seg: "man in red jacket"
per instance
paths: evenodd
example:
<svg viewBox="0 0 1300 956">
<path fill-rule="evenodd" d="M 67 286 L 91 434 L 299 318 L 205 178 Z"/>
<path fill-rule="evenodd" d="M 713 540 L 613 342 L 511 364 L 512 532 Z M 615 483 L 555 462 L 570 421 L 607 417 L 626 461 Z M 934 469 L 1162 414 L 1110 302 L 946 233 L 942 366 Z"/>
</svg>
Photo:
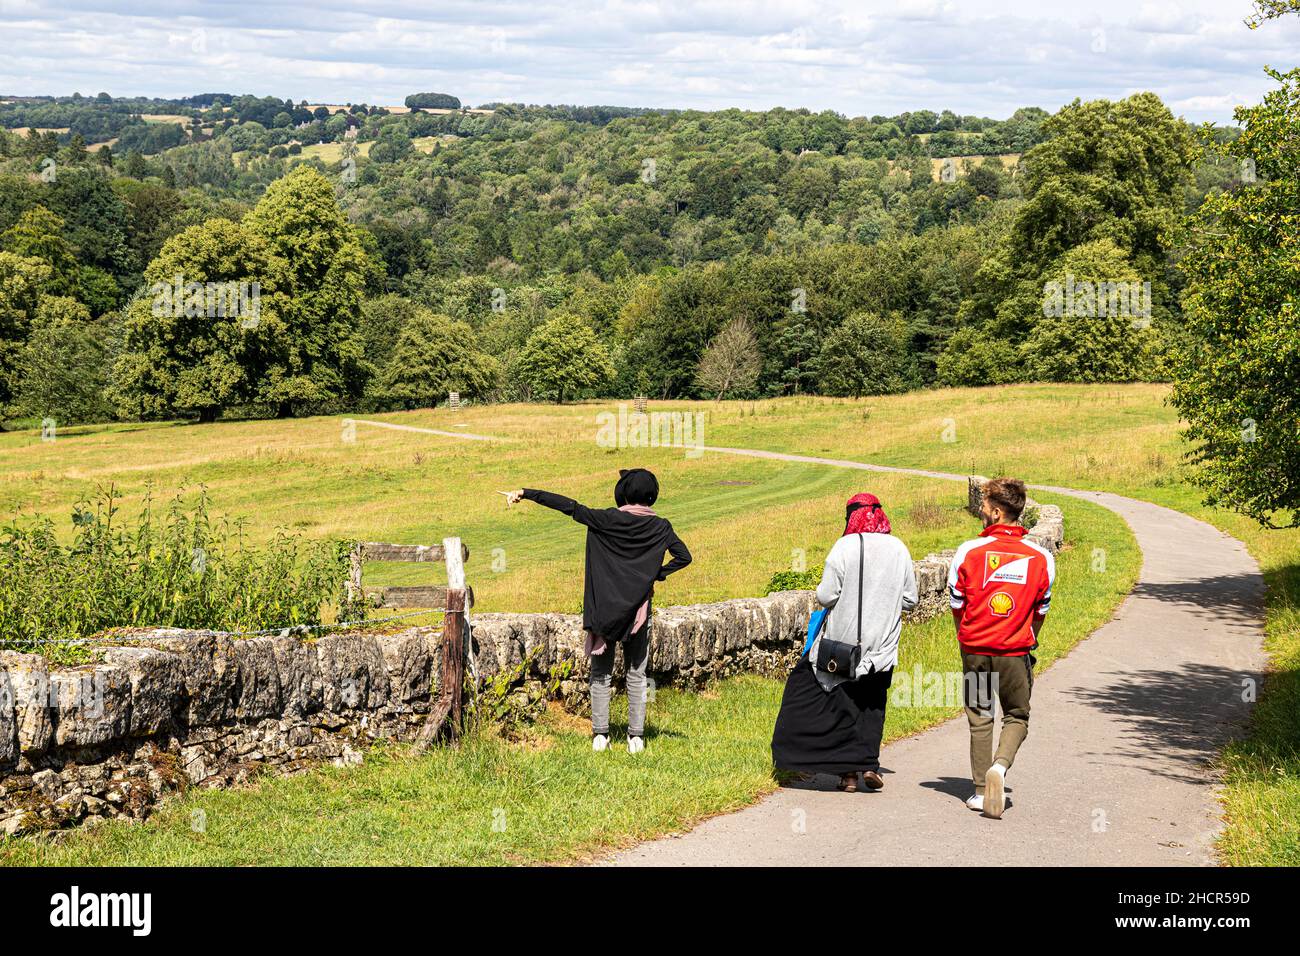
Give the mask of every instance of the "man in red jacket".
<svg viewBox="0 0 1300 956">
<path fill-rule="evenodd" d="M 1018 479 L 1000 478 L 986 482 L 980 513 L 986 527 L 982 536 L 959 546 L 948 575 L 950 600 L 963 662 L 965 707 L 971 731 L 970 758 L 975 794 L 967 800 L 967 806 L 999 819 L 1005 808 L 1005 776 L 1028 732 L 1035 649 L 1050 603 L 1055 570 L 1052 554 L 1024 537 L 1027 530 L 1018 523 L 1026 501 L 1025 484 Z M 993 700 L 996 695 L 1004 715 L 995 758 L 993 751 Z"/>
</svg>

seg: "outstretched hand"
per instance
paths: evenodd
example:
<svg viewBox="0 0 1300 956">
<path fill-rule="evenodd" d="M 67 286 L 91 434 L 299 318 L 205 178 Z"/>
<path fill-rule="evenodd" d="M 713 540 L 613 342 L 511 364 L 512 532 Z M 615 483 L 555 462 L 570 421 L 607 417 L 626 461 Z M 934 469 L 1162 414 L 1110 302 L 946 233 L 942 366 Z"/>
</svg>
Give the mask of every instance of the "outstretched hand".
<svg viewBox="0 0 1300 956">
<path fill-rule="evenodd" d="M 498 492 L 506 497 L 507 501 L 507 505 L 513 505 L 523 500 L 523 489 L 506 492 Z"/>
</svg>

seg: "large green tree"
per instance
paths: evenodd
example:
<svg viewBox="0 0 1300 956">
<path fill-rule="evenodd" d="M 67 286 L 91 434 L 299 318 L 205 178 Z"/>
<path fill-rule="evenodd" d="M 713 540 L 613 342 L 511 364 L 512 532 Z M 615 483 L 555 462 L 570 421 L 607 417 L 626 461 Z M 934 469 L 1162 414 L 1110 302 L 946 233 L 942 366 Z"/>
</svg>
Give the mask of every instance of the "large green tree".
<svg viewBox="0 0 1300 956">
<path fill-rule="evenodd" d="M 71 298 L 46 296 L 40 301 L 28 340 L 16 359 L 14 374 L 14 412 L 20 416 L 55 420 L 59 425 L 100 422 L 111 418 L 112 409 L 105 397 L 112 344 L 111 331 L 106 321 L 93 322 L 85 305 Z"/>
<path fill-rule="evenodd" d="M 820 392 L 831 395 L 856 397 L 903 392 L 918 385 L 914 359 L 908 352 L 904 325 L 899 319 L 888 319 L 869 313 L 860 313 L 851 316 L 826 338 L 817 360 L 817 376 Z"/>
<path fill-rule="evenodd" d="M 717 333 L 740 311 L 733 283 L 721 263 L 686 268 L 679 273 L 646 278 L 633 286 L 619 319 L 620 332 L 627 344 L 626 368 L 635 371 L 637 390 L 664 397 L 693 394 L 699 358 Z"/>
<path fill-rule="evenodd" d="M 269 368 L 280 362 L 290 346 L 283 341 L 291 332 L 282 315 L 287 303 L 283 291 L 290 287 L 289 265 L 264 238 L 237 222 L 214 218 L 171 237 L 145 272 L 146 291 L 133 301 L 126 312 L 123 349 L 117 361 L 111 393 L 121 413 L 127 417 L 156 418 L 197 415 L 200 421 L 213 421 L 229 407 L 258 400 Z M 226 290 L 244 289 L 250 297 L 256 292 L 255 314 L 208 306 L 207 283 Z"/>
<path fill-rule="evenodd" d="M 1024 204 L 1018 212 L 1010 250 L 1013 260 L 1038 271 L 1076 245 L 1109 238 L 1144 271 L 1163 267 L 1167 236 L 1175 229 L 1182 209 L 1184 186 L 1192 179 L 1191 167 L 1197 156 L 1193 132 L 1152 93 L 1139 93 L 1117 102 L 1102 100 L 1069 104 L 1042 124 L 1047 138 L 1022 157 Z"/>
<path fill-rule="evenodd" d="M 64 221 L 43 206 L 35 206 L 22 214 L 14 225 L 0 234 L 0 248 L 20 256 L 38 259 L 50 266 L 51 273 L 44 292 L 50 295 L 75 296 L 78 288 L 76 250 L 64 236 Z"/>
<path fill-rule="evenodd" d="M 569 313 L 562 313 L 545 323 L 529 337 L 515 366 L 516 372 L 532 392 L 535 398 L 560 402 L 590 394 L 606 385 L 613 379 L 615 371 L 607 349 L 594 332 L 581 318 Z"/>
<path fill-rule="evenodd" d="M 52 271 L 49 265 L 38 259 L 21 256 L 5 251 L 0 251 L 0 408 L 8 403 L 12 395 L 12 377 L 16 361 L 30 333 L 42 296 L 42 291 L 48 284 Z"/>
<path fill-rule="evenodd" d="M 1197 153 L 1193 133 L 1153 93 L 1139 93 L 1120 101 L 1073 102 L 1041 124 L 1047 138 L 1023 155 L 1019 183 L 1025 198 L 1008 221 L 994 220 L 990 254 L 984 259 L 975 278 L 973 293 L 962 302 L 957 318 L 960 332 L 949 341 L 938 364 L 939 379 L 949 384 L 979 384 L 1046 376 L 1090 375 L 1083 367 L 1024 365 L 1016 361 L 1020 345 L 1030 338 L 1041 321 L 1045 284 L 1059 274 L 1065 257 L 1077 247 L 1103 242 L 1116 251 L 1103 257 L 1118 274 L 1093 278 L 1116 281 L 1134 276 L 1151 286 L 1152 318 L 1159 324 L 1168 321 L 1174 288 L 1168 246 L 1180 220 Z M 1039 344 L 1068 342 L 1073 336 L 1059 321 L 1037 334 Z"/>
<path fill-rule="evenodd" d="M 403 408 L 431 407 L 454 391 L 464 396 L 482 396 L 497 385 L 501 368 L 495 359 L 479 350 L 473 330 L 466 324 L 421 307 L 405 322 L 395 346 L 373 388 L 374 399 L 381 404 Z"/>
<path fill-rule="evenodd" d="M 1173 401 L 1187 424 L 1185 434 L 1196 445 L 1197 477 L 1211 502 L 1231 507 L 1269 526 L 1300 524 L 1300 150 L 1300 69 L 1284 73 L 1268 71 L 1279 84 L 1258 106 L 1239 107 L 1234 114 L 1244 130 L 1235 141 L 1209 144 L 1253 171 L 1254 183 L 1209 197 L 1187 223 L 1186 252 L 1181 264 L 1188 281 L 1183 306 L 1188 340 L 1173 362 Z"/>
<path fill-rule="evenodd" d="M 1115 243 L 1105 239 L 1079 245 L 1063 255 L 1042 277 L 1042 287 L 1048 291 L 1041 299 L 1041 313 L 1027 339 L 1020 345 L 1019 356 L 1025 376 L 1033 380 L 1067 382 L 1123 382 L 1139 380 L 1149 372 L 1149 358 L 1154 332 L 1146 298 L 1147 285 Z"/>
<path fill-rule="evenodd" d="M 340 210 L 331 181 L 310 166 L 299 166 L 272 185 L 242 223 L 248 232 L 266 241 L 271 251 L 287 265 L 283 286 L 276 287 L 286 298 L 278 313 L 277 333 L 256 388 L 256 401 L 272 406 L 280 417 L 312 408 L 344 405 L 360 396 L 365 384 L 364 344 L 359 327 L 362 302 L 370 263 L 356 230 Z"/>
</svg>

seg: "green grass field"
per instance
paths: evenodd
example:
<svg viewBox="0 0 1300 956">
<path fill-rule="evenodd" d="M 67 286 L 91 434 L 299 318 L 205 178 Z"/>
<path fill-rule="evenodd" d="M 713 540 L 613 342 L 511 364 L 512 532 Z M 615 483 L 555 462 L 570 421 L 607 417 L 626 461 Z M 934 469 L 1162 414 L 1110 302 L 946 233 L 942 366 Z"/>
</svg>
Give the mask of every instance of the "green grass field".
<svg viewBox="0 0 1300 956">
<path fill-rule="evenodd" d="M 304 145 L 300 155 L 302 159 L 318 158 L 327 164 L 336 163 L 342 159 L 344 143 L 340 142 Z M 369 141 L 356 142 L 357 154 L 365 157 L 373 143 Z"/>
<path fill-rule="evenodd" d="M 185 425 L 123 425 L 62 431 L 48 444 L 33 433 L 0 434 L 0 509 L 9 514 L 68 514 L 74 501 L 108 482 L 136 498 L 151 480 L 162 493 L 184 483 L 206 483 L 218 509 L 246 517 L 250 537 L 266 537 L 278 526 L 313 535 L 424 543 L 459 533 L 472 549 L 467 571 L 481 610 L 574 610 L 580 595 L 581 530 L 553 512 L 527 505 L 505 510 L 497 489 L 543 487 L 595 504 L 608 502 L 618 467 L 653 467 L 664 486 L 659 507 L 691 546 L 697 563 L 661 588 L 660 605 L 760 594 L 772 572 L 790 567 L 798 548 L 815 564 L 839 532 L 843 499 L 863 488 L 880 494 L 915 557 L 957 544 L 977 527 L 960 509 L 964 489 L 955 483 L 711 454 L 690 460 L 678 449 L 606 449 L 597 444 L 597 413 L 614 405 L 589 403 L 569 406 L 480 406 L 377 416 L 389 422 L 499 436 L 498 442 L 467 442 L 358 424 L 349 443 L 340 418 Z M 781 685 L 757 678 L 737 678 L 704 695 L 662 692 L 654 708 L 651 760 L 635 771 L 621 752 L 593 766 L 584 725 L 557 715 L 522 744 L 478 735 L 460 751 L 412 759 L 396 751 L 357 769 L 327 770 L 238 792 L 194 794 L 163 808 L 152 823 L 66 836 L 57 845 L 25 840 L 2 845 L 2 862 L 518 862 L 563 859 L 679 827 L 748 802 L 771 787 L 766 747 Z M 1225 754 L 1223 860 L 1233 864 L 1296 862 L 1300 808 L 1300 689 L 1298 532 L 1267 532 L 1236 516 L 1204 508 L 1182 474 L 1183 447 L 1161 386 L 1038 386 L 934 391 L 856 401 L 812 398 L 754 402 L 652 403 L 652 410 L 704 411 L 707 444 L 761 448 L 966 473 L 1016 473 L 1032 481 L 1117 491 L 1187 511 L 1242 539 L 1263 565 L 1269 584 L 1268 642 L 1273 665 L 1251 737 Z M 1124 523 L 1101 508 L 1065 499 L 1068 540 L 1045 655 L 1050 661 L 1106 620 L 1135 577 L 1140 558 Z M 949 621 L 907 627 L 901 667 L 955 667 Z M 894 707 L 886 736 L 911 734 L 956 710 Z M 366 583 L 415 583 L 429 573 L 427 565 L 367 566 Z M 1095 575 L 1085 558 L 1095 546 L 1108 549 L 1108 575 Z M 209 813 L 206 835 L 188 828 L 193 808 Z M 726 742 L 688 728 L 727 725 Z M 505 832 L 490 829 L 496 809 L 505 809 Z"/>
<path fill-rule="evenodd" d="M 299 158 L 306 159 L 315 157 L 320 159 L 327 164 L 337 163 L 342 159 L 344 143 L 340 142 L 311 144 L 304 146 Z M 426 136 L 411 139 L 412 145 L 419 152 L 432 153 L 440 141 L 455 140 L 456 136 Z M 356 143 L 358 156 L 367 156 L 373 143 L 372 141 L 360 141 Z"/>
<path fill-rule="evenodd" d="M 688 574 L 675 575 L 657 591 L 660 605 L 761 595 L 773 572 L 791 568 L 799 548 L 815 563 L 841 530 L 843 502 L 866 483 L 887 503 L 915 557 L 953 546 L 979 527 L 962 509 L 964 490 L 949 482 L 886 475 L 866 477 L 842 470 L 712 455 L 692 460 L 675 449 L 605 449 L 597 446 L 594 407 L 559 409 L 508 406 L 453 415 L 445 410 L 380 418 L 448 430 L 467 417 L 475 431 L 502 436 L 501 442 L 459 442 L 436 436 L 356 425 L 355 441 L 346 442 L 341 419 L 67 429 L 46 443 L 35 433 L 0 434 L 0 515 L 53 514 L 65 520 L 76 501 L 112 484 L 126 498 L 124 512 L 135 508 L 151 483 L 160 495 L 182 486 L 206 485 L 218 510 L 244 519 L 251 540 L 266 540 L 278 528 L 313 536 L 428 544 L 459 534 L 471 550 L 467 571 L 479 611 L 576 611 L 581 597 L 582 529 L 554 512 L 527 504 L 508 509 L 497 491 L 523 486 L 547 488 L 598 506 L 610 505 L 618 469 L 640 464 L 655 469 L 664 490 L 657 509 L 671 520 L 697 557 Z M 420 583 L 439 573 L 435 565 L 367 565 L 366 583 Z"/>
</svg>

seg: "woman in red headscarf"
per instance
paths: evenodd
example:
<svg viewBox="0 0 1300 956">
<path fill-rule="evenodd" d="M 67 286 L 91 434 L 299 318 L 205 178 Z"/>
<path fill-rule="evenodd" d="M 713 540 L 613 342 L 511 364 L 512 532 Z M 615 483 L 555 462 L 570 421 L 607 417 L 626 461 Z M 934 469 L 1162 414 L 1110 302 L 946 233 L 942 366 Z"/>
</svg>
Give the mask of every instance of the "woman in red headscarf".
<svg viewBox="0 0 1300 956">
<path fill-rule="evenodd" d="M 911 557 L 905 545 L 891 534 L 891 524 L 878 498 L 866 493 L 853 496 L 846 504 L 844 531 L 827 556 L 816 597 L 826 611 L 821 629 L 788 678 L 772 739 L 773 763 L 778 770 L 804 774 L 827 773 L 839 775 L 841 790 L 857 791 L 859 773 L 867 790 L 880 790 L 879 756 L 888 691 L 897 662 L 902 612 L 916 607 L 918 593 Z"/>
</svg>

